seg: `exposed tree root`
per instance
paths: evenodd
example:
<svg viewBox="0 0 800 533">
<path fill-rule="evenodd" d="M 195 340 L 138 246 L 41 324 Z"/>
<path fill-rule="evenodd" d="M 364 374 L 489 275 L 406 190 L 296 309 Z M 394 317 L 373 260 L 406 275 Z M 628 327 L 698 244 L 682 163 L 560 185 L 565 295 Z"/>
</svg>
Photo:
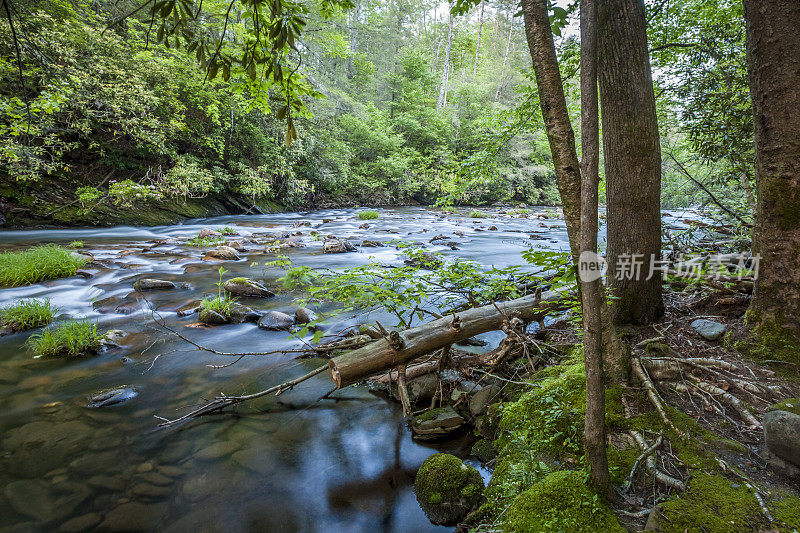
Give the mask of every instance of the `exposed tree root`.
<svg viewBox="0 0 800 533">
<path fill-rule="evenodd" d="M 716 386 L 699 380 L 694 378 L 692 385 L 698 389 L 717 398 L 735 410 L 742 418 L 747 423 L 756 428 L 761 428 L 761 423 L 744 404 L 741 400 L 731 394 Z"/>
<path fill-rule="evenodd" d="M 678 429 L 668 417 L 664 408 L 663 403 L 652 381 L 647 374 L 638 357 L 632 357 L 632 367 L 634 372 L 645 388 L 648 397 L 656 410 L 664 422 L 669 427 L 682 438 L 687 438 L 686 434 Z"/>
<path fill-rule="evenodd" d="M 680 491 L 684 491 L 686 487 L 685 483 L 661 471 L 657 468 L 654 456 L 650 453 L 644 453 L 641 455 L 646 455 L 646 467 L 649 473 L 660 483 Z M 636 431 L 630 431 L 629 433 L 634 440 L 638 445 L 642 449 L 646 452 L 650 447 L 641 433 Z"/>
</svg>

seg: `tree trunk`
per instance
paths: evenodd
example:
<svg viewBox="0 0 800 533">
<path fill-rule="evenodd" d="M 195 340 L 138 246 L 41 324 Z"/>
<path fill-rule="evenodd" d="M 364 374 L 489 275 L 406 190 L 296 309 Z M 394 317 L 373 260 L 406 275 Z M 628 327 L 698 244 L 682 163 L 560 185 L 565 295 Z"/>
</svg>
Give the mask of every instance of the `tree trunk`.
<svg viewBox="0 0 800 533">
<path fill-rule="evenodd" d="M 453 18 L 451 10 L 452 8 L 452 4 L 448 3 L 449 24 L 448 25 L 448 34 L 441 85 L 437 105 L 437 111 L 442 109 L 446 104 L 447 85 L 449 77 L 450 63 L 450 58 L 453 30 Z"/>
<path fill-rule="evenodd" d="M 579 256 L 580 206 L 581 183 L 580 168 L 576 152 L 574 132 L 569 118 L 548 15 L 547 0 L 522 0 L 525 30 L 534 69 L 542 114 L 550 147 L 569 237 L 573 258 L 576 264 Z"/>
<path fill-rule="evenodd" d="M 481 1 L 480 5 L 479 26 L 476 49 L 474 65 L 473 70 L 473 81 L 475 80 L 477 71 L 478 64 L 481 45 L 483 23 L 484 21 L 484 14 L 485 2 Z"/>
<path fill-rule="evenodd" d="M 347 65 L 347 78 L 352 80 L 355 76 L 354 59 L 357 50 L 358 30 L 358 25 L 360 21 L 361 7 L 363 3 L 359 2 L 356 4 L 351 22 L 352 26 L 351 30 L 350 47 L 350 53 Z"/>
<path fill-rule="evenodd" d="M 500 97 L 503 85 L 510 49 L 511 41 L 513 33 L 513 7 L 509 11 L 509 31 L 506 43 L 506 47 L 503 62 L 502 68 L 500 76 L 497 90 L 495 96 L 496 101 Z"/>
<path fill-rule="evenodd" d="M 661 224 L 660 201 L 661 158 L 653 85 L 649 61 L 643 0 L 603 0 L 598 6 L 599 76 L 606 183 L 608 228 L 607 253 L 610 287 L 615 298 L 611 313 L 617 323 L 648 323 L 663 315 L 660 272 L 651 269 L 661 257 Z"/>
<path fill-rule="evenodd" d="M 581 45 L 581 123 L 582 153 L 581 172 L 582 176 L 580 240 L 581 262 L 593 264 L 597 270 L 581 270 L 581 287 L 584 355 L 586 379 L 586 404 L 584 438 L 584 445 L 592 482 L 601 494 L 611 498 L 612 494 L 606 449 L 605 424 L 605 400 L 602 356 L 603 334 L 601 315 L 605 303 L 597 253 L 599 165 L 599 118 L 597 80 L 597 44 L 595 0 L 581 0 L 580 11 Z M 598 277 L 591 276 L 594 271 Z"/>
<path fill-rule="evenodd" d="M 761 256 L 761 262 L 748 315 L 748 322 L 772 351 L 771 358 L 792 358 L 800 361 L 796 351 L 800 343 L 800 269 L 797 264 L 800 253 L 800 31 L 800 3 L 796 0 L 744 0 L 750 86 L 755 126 L 757 202 L 753 235 L 753 253 Z"/>
<path fill-rule="evenodd" d="M 499 330 L 508 319 L 515 317 L 526 323 L 542 319 L 555 309 L 563 309 L 559 295 L 549 295 L 546 299 L 533 295 L 517 299 L 472 309 L 453 315 L 434 320 L 421 326 L 400 332 L 392 331 L 387 338 L 380 339 L 364 347 L 333 358 L 328 362 L 332 380 L 339 389 L 391 368 L 395 368 L 421 356 L 443 347 L 489 331 Z"/>
</svg>

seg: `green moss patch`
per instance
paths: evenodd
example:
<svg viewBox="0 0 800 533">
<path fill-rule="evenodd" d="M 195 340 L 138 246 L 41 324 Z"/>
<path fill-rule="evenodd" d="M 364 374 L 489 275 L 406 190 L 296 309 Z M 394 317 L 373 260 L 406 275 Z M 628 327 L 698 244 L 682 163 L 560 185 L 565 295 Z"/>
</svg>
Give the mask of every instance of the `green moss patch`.
<svg viewBox="0 0 800 533">
<path fill-rule="evenodd" d="M 660 530 L 665 532 L 704 531 L 708 533 L 742 533 L 768 529 L 769 523 L 763 515 L 755 497 L 745 485 L 734 482 L 720 475 L 712 475 L 699 473 L 692 478 L 687 490 L 662 505 L 661 509 L 664 519 L 659 520 Z"/>
<path fill-rule="evenodd" d="M 21 286 L 45 281 L 73 276 L 79 268 L 85 265 L 88 259 L 65 248 L 54 245 L 42 245 L 22 251 L 0 253 L 0 286 Z"/>
<path fill-rule="evenodd" d="M 482 478 L 479 472 L 456 457 L 448 454 L 436 453 L 424 461 L 417 473 L 415 481 L 415 491 L 418 502 L 428 516 L 434 523 L 447 525 L 456 523 L 465 517 L 467 513 L 479 503 L 482 497 L 484 486 Z"/>
<path fill-rule="evenodd" d="M 790 412 L 795 414 L 800 415 L 800 398 L 790 398 L 777 403 L 770 406 L 768 410 L 781 410 Z"/>
<path fill-rule="evenodd" d="M 771 511 L 776 522 L 782 532 L 800 531 L 800 497 L 791 495 L 783 498 L 770 504 Z"/>
<path fill-rule="evenodd" d="M 559 471 L 549 475 L 530 489 L 517 496 L 505 514 L 505 529 L 514 532 L 565 531 L 576 532 L 624 532 L 613 514 L 596 493 L 589 489 L 582 472 L 572 471 Z"/>
</svg>

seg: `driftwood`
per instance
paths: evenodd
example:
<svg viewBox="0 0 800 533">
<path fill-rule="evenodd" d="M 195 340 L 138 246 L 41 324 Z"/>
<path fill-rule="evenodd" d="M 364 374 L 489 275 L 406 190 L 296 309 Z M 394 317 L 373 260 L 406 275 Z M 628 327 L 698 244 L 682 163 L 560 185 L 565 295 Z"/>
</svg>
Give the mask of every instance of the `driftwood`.
<svg viewBox="0 0 800 533">
<path fill-rule="evenodd" d="M 504 322 L 516 317 L 526 323 L 540 319 L 561 305 L 560 295 L 552 294 L 546 298 L 535 295 L 472 309 L 453 315 L 434 320 L 421 326 L 400 332 L 391 330 L 385 337 L 357 350 L 332 358 L 329 362 L 330 375 L 337 388 L 344 387 L 391 368 L 395 368 L 423 355 L 444 347 L 477 335 L 502 328 Z"/>
</svg>

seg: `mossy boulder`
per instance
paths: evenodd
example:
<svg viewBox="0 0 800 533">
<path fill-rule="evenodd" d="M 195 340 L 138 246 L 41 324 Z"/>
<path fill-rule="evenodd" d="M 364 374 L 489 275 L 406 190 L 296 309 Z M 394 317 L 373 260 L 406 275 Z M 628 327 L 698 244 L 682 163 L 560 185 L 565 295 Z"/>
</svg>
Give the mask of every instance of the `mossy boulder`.
<svg viewBox="0 0 800 533">
<path fill-rule="evenodd" d="M 230 319 L 222 314 L 214 310 L 206 308 L 200 310 L 198 317 L 199 321 L 205 324 L 212 325 L 221 325 L 229 323 Z"/>
<path fill-rule="evenodd" d="M 422 440 L 433 440 L 438 439 L 455 432 L 461 428 L 464 423 L 464 419 L 450 406 L 446 406 L 440 408 L 432 409 L 418 416 L 413 419 L 411 425 L 415 438 Z"/>
<path fill-rule="evenodd" d="M 497 451 L 490 440 L 484 438 L 477 441 L 471 448 L 471 455 L 486 463 L 497 457 Z"/>
<path fill-rule="evenodd" d="M 713 475 L 698 473 L 693 477 L 687 490 L 664 503 L 661 508 L 663 519 L 659 519 L 659 530 L 665 532 L 704 531 L 708 533 L 732 533 L 756 531 L 769 528 L 769 523 L 764 516 L 754 495 L 744 484 L 732 481 L 720 475 Z"/>
<path fill-rule="evenodd" d="M 474 468 L 464 463 L 455 456 L 441 453 L 436 453 L 424 461 L 417 473 L 415 481 L 415 494 L 420 505 L 430 520 L 435 524 L 450 525 L 456 524 L 466 516 L 470 510 L 477 506 L 481 501 L 484 484 L 480 473 Z"/>
<path fill-rule="evenodd" d="M 225 291 L 236 296 L 247 297 L 258 297 L 267 298 L 276 296 L 273 292 L 268 289 L 262 284 L 244 277 L 236 277 L 225 282 L 224 287 Z"/>
<path fill-rule="evenodd" d="M 576 471 L 559 471 L 548 475 L 530 489 L 517 496 L 505 514 L 505 530 L 514 532 L 568 531 L 573 532 L 624 532 L 614 515 L 597 494 L 590 489 L 584 479 L 584 474 Z"/>
<path fill-rule="evenodd" d="M 149 279 L 140 279 L 135 282 L 133 286 L 134 290 L 138 291 L 161 290 L 175 289 L 175 284 L 172 282 L 167 280 Z"/>
</svg>

